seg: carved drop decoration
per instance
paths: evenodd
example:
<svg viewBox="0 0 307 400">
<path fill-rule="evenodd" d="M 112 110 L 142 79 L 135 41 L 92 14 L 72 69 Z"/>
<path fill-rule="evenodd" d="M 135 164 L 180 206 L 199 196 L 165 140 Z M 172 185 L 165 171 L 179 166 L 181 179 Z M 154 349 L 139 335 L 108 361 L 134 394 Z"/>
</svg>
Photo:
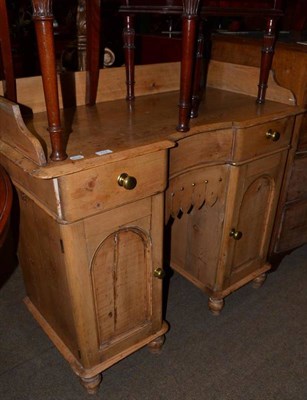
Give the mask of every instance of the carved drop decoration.
<svg viewBox="0 0 307 400">
<path fill-rule="evenodd" d="M 33 18 L 48 17 L 53 17 L 52 6 L 52 0 L 32 0 L 33 10 Z"/>
<path fill-rule="evenodd" d="M 166 222 L 170 216 L 175 219 L 183 213 L 190 213 L 194 209 L 200 209 L 204 206 L 209 207 L 213 207 L 216 203 L 222 192 L 225 184 L 225 180 L 224 171 L 219 167 L 215 167 L 192 171 L 182 174 L 171 179 L 166 195 Z"/>
<path fill-rule="evenodd" d="M 78 2 L 76 22 L 77 22 L 77 38 L 78 60 L 78 68 L 81 72 L 82 71 L 86 70 L 86 52 L 87 44 L 86 17 L 86 0 L 79 0 Z"/>
<path fill-rule="evenodd" d="M 77 23 L 77 32 L 78 36 L 81 35 L 86 35 L 86 1 L 84 0 L 80 0 L 78 1 L 77 14 L 77 19 L 76 17 Z"/>
<path fill-rule="evenodd" d="M 200 4 L 200 0 L 182 0 L 183 4 L 183 15 L 190 17 L 195 16 L 198 14 L 199 4 Z"/>
</svg>

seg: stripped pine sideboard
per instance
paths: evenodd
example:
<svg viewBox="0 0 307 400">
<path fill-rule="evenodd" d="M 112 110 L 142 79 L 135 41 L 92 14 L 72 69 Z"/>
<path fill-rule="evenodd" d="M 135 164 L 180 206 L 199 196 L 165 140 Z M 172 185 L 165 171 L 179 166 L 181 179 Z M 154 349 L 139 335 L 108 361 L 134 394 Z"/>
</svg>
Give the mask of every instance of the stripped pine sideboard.
<svg viewBox="0 0 307 400">
<path fill-rule="evenodd" d="M 293 138 L 301 122 L 303 110 L 295 106 L 295 99 L 290 91 L 277 85 L 271 75 L 265 105 L 256 104 L 258 68 L 211 61 L 208 77 L 208 84 L 197 120 L 192 120 L 189 133 L 177 132 L 175 127 L 180 65 L 176 63 L 137 67 L 137 97 L 133 104 L 125 101 L 124 68 L 101 70 L 97 104 L 93 107 L 84 106 L 84 87 L 85 73 L 65 74 L 59 78 L 61 90 L 61 117 L 67 142 L 67 160 L 54 162 L 47 158 L 50 148 L 43 94 L 39 78 L 27 78 L 16 81 L 20 102 L 31 108 L 33 113 L 8 100 L 0 98 L 0 163 L 6 168 L 18 192 L 20 207 L 20 232 L 19 257 L 27 293 L 26 304 L 38 322 L 71 366 L 89 393 L 95 393 L 101 381 L 101 372 L 128 355 L 146 345 L 153 351 L 161 349 L 168 326 L 162 317 L 162 280 L 165 266 L 169 265 L 209 294 L 209 307 L 217 315 L 223 306 L 225 296 L 252 280 L 256 286 L 261 285 L 270 266 L 267 253 L 286 162 Z M 242 78 L 239 82 L 233 78 L 239 72 Z"/>
</svg>

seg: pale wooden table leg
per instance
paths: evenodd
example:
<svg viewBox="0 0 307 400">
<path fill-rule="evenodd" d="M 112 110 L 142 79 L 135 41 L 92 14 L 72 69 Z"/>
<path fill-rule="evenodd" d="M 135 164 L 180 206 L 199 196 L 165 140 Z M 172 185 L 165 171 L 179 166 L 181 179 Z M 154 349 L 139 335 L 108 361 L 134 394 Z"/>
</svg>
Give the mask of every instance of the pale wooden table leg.
<svg viewBox="0 0 307 400">
<path fill-rule="evenodd" d="M 163 335 L 150 342 L 147 346 L 148 348 L 151 353 L 155 354 L 160 353 L 163 345 L 165 341 L 165 335 Z"/>
<path fill-rule="evenodd" d="M 267 275 L 267 273 L 264 273 L 255 278 L 252 282 L 252 287 L 256 289 L 260 288 L 262 286 L 266 279 Z"/>
<path fill-rule="evenodd" d="M 90 378 L 86 378 L 80 377 L 80 382 L 85 389 L 87 390 L 88 394 L 95 394 L 98 392 L 100 385 L 102 381 L 102 374 L 98 374 Z"/>
<path fill-rule="evenodd" d="M 210 297 L 209 296 L 208 305 L 209 309 L 213 315 L 218 316 L 222 310 L 224 306 L 224 299 L 218 299 Z"/>
</svg>

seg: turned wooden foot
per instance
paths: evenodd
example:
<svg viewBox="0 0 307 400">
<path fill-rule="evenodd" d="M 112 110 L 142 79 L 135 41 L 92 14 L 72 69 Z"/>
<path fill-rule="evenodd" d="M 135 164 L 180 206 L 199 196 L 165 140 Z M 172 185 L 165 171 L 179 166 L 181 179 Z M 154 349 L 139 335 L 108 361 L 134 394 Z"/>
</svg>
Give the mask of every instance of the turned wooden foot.
<svg viewBox="0 0 307 400">
<path fill-rule="evenodd" d="M 256 289 L 260 288 L 263 284 L 266 279 L 267 275 L 268 274 L 264 273 L 255 278 L 252 282 L 252 287 Z"/>
<path fill-rule="evenodd" d="M 155 354 L 160 353 L 163 345 L 165 341 L 165 335 L 163 335 L 150 342 L 147 346 L 148 348 L 151 353 Z"/>
<path fill-rule="evenodd" d="M 89 394 L 95 394 L 98 392 L 100 384 L 101 384 L 102 380 L 102 374 L 98 374 L 90 378 L 86 378 L 80 377 L 80 383 L 84 386 L 88 393 Z"/>
<path fill-rule="evenodd" d="M 224 306 L 224 299 L 218 299 L 210 297 L 208 301 L 208 305 L 209 309 L 213 315 L 218 316 L 223 308 Z"/>
</svg>

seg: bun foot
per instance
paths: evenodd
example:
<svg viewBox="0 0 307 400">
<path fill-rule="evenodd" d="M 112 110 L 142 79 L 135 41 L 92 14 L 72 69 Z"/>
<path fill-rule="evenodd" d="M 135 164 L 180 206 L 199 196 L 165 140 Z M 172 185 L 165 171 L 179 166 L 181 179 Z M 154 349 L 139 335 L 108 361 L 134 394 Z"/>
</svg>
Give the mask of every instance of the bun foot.
<svg viewBox="0 0 307 400">
<path fill-rule="evenodd" d="M 102 375 L 100 374 L 98 374 L 90 378 L 86 378 L 80 377 L 80 383 L 82 384 L 89 394 L 93 395 L 97 393 L 99 389 L 99 387 L 102 381 Z"/>
<path fill-rule="evenodd" d="M 224 299 L 218 299 L 210 297 L 208 301 L 208 305 L 209 309 L 213 315 L 218 316 L 223 308 L 224 306 Z"/>
<path fill-rule="evenodd" d="M 263 284 L 265 282 L 267 275 L 268 274 L 264 273 L 255 278 L 252 282 L 252 287 L 256 289 L 260 288 Z"/>
<path fill-rule="evenodd" d="M 150 342 L 147 346 L 149 350 L 152 354 L 156 354 L 160 353 L 163 345 L 165 341 L 165 335 L 163 335 Z"/>
</svg>

